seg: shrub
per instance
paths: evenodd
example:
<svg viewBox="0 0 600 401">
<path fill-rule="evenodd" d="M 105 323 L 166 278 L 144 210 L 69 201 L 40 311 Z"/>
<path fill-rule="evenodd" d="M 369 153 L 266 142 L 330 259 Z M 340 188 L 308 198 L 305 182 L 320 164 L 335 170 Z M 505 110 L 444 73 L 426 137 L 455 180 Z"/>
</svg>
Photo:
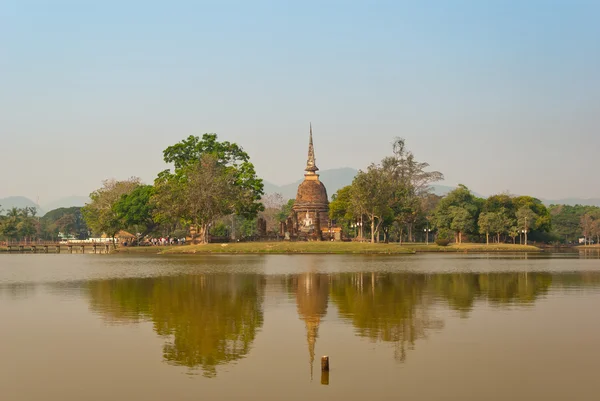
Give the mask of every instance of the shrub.
<svg viewBox="0 0 600 401">
<path fill-rule="evenodd" d="M 450 242 L 450 240 L 446 238 L 437 238 L 435 241 L 435 243 L 439 246 L 448 246 Z"/>
<path fill-rule="evenodd" d="M 452 239 L 452 235 L 448 230 L 444 229 L 440 229 L 437 236 L 435 240 L 435 243 L 439 246 L 445 246 L 449 245 Z"/>
</svg>

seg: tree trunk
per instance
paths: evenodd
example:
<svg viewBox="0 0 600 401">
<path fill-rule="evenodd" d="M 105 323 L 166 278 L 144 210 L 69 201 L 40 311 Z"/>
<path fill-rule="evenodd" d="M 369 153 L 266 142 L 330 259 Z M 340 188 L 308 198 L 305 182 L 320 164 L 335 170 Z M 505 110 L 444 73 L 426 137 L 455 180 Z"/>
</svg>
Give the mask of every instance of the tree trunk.
<svg viewBox="0 0 600 401">
<path fill-rule="evenodd" d="M 486 232 L 486 245 L 489 245 L 489 234 L 490 233 Z"/>
<path fill-rule="evenodd" d="M 497 234 L 498 238 L 498 244 L 500 244 L 500 233 Z"/>
<path fill-rule="evenodd" d="M 462 244 L 462 232 L 460 232 L 458 233 L 459 237 L 459 244 Z"/>
<path fill-rule="evenodd" d="M 527 230 L 524 235 L 524 245 L 527 245 L 528 241 Z"/>
<path fill-rule="evenodd" d="M 197 225 L 198 229 L 198 234 L 199 242 L 202 244 L 207 244 L 208 242 L 208 224 L 201 224 Z"/>
<path fill-rule="evenodd" d="M 375 224 L 373 216 L 371 219 L 371 243 L 375 243 Z"/>
<path fill-rule="evenodd" d="M 414 242 L 413 238 L 412 229 L 412 223 L 408 224 L 408 241 L 410 242 Z"/>
</svg>

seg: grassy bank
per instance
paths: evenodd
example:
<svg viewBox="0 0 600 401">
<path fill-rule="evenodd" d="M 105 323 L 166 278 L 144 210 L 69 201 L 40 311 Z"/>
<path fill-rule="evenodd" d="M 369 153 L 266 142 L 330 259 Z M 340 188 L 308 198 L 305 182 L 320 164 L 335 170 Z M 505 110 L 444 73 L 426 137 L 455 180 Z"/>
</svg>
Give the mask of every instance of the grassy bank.
<svg viewBox="0 0 600 401">
<path fill-rule="evenodd" d="M 541 252 L 539 248 L 531 246 L 506 244 L 455 244 L 445 247 L 438 246 L 434 244 L 427 245 L 423 244 L 382 244 L 335 242 L 247 242 L 242 243 L 194 245 L 155 247 L 121 247 L 115 252 L 120 253 L 142 254 L 147 253 L 158 254 L 276 254 L 411 254 L 425 252 L 476 252 L 480 253 L 491 252 Z"/>
</svg>

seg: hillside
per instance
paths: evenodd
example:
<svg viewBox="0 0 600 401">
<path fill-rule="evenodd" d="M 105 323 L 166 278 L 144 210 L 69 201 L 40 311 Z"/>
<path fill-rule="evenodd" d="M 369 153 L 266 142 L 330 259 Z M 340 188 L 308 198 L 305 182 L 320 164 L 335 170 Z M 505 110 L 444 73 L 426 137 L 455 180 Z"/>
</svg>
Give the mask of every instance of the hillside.
<svg viewBox="0 0 600 401">
<path fill-rule="evenodd" d="M 320 179 L 324 184 L 327 189 L 328 196 L 330 197 L 338 191 L 339 189 L 351 184 L 358 171 L 353 168 L 340 168 L 338 169 L 334 169 L 319 171 Z M 296 180 L 296 182 L 280 186 L 264 181 L 264 189 L 266 194 L 279 193 L 286 199 L 291 199 L 295 198 L 297 189 L 303 179 Z M 454 189 L 455 187 L 440 185 L 432 185 L 433 194 L 434 193 L 441 196 L 445 195 Z"/>
<path fill-rule="evenodd" d="M 0 199 L 0 209 L 4 209 L 4 213 L 8 210 L 14 207 L 16 208 L 33 207 L 38 210 L 38 215 L 43 215 L 44 211 L 43 209 L 37 207 L 37 205 L 31 200 L 25 197 L 21 196 L 13 196 L 9 197 Z"/>
<path fill-rule="evenodd" d="M 564 198 L 566 199 L 551 200 L 541 199 L 544 204 L 548 206 L 551 205 L 566 205 L 573 206 L 577 205 L 588 206 L 595 206 L 600 207 L 600 198 Z"/>
<path fill-rule="evenodd" d="M 352 181 L 358 171 L 352 168 L 341 168 L 337 169 L 333 169 L 320 171 L 320 179 L 324 184 L 327 190 L 328 196 L 330 197 L 337 192 L 337 190 L 352 183 Z M 297 188 L 303 180 L 303 177 L 295 182 L 280 186 L 268 182 L 264 182 L 265 194 L 275 193 L 279 193 L 286 199 L 292 199 L 296 197 Z"/>
</svg>

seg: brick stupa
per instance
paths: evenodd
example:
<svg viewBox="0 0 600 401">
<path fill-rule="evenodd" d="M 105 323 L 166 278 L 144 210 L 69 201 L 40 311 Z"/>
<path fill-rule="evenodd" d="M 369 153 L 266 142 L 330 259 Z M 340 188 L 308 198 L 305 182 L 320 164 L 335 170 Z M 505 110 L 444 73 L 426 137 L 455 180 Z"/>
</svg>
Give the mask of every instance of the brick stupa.
<svg viewBox="0 0 600 401">
<path fill-rule="evenodd" d="M 323 183 L 319 180 L 318 169 L 315 158 L 311 124 L 310 129 L 309 146 L 307 164 L 305 169 L 304 180 L 298 187 L 296 198 L 293 207 L 294 220 L 297 225 L 296 229 L 298 233 L 302 233 L 314 239 L 321 240 L 322 236 L 321 230 L 328 227 L 329 220 L 328 216 L 329 206 L 328 198 L 326 189 Z"/>
</svg>

